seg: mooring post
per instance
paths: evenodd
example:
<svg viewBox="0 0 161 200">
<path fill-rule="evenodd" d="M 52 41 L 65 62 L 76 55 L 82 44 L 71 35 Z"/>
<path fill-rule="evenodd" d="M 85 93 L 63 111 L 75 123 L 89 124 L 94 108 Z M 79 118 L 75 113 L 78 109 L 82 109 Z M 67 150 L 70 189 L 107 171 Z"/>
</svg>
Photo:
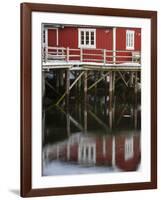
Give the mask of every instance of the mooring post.
<svg viewBox="0 0 161 200">
<path fill-rule="evenodd" d="M 70 84 L 70 72 L 68 68 L 66 71 L 66 109 L 68 109 L 69 105 L 69 98 L 70 88 L 69 90 Z"/>
<path fill-rule="evenodd" d="M 84 74 L 84 131 L 86 134 L 87 130 L 87 74 L 88 76 L 87 71 L 85 71 Z"/>
</svg>

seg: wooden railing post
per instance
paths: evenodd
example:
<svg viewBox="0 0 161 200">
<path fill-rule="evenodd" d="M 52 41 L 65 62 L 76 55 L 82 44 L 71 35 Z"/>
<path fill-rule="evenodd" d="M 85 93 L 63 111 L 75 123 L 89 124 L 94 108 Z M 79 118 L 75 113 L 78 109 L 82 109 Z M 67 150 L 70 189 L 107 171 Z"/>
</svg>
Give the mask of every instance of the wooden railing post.
<svg viewBox="0 0 161 200">
<path fill-rule="evenodd" d="M 106 63 L 106 49 L 103 49 L 103 61 L 105 65 Z"/>
<path fill-rule="evenodd" d="M 66 50 L 66 61 L 69 62 L 69 47 L 67 47 Z"/>
<path fill-rule="evenodd" d="M 84 49 L 80 48 L 80 62 L 84 61 L 83 60 L 83 50 Z"/>
</svg>

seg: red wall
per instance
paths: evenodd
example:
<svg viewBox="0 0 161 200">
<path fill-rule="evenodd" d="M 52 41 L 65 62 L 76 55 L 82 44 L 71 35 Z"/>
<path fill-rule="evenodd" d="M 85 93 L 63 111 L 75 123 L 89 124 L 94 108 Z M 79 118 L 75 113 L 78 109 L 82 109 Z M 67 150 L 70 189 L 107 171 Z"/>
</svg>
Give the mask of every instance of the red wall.
<svg viewBox="0 0 161 200">
<path fill-rule="evenodd" d="M 72 27 L 67 27 L 65 28 L 60 28 L 59 31 L 59 46 L 62 47 L 77 48 L 78 48 L 78 28 Z"/>
<path fill-rule="evenodd" d="M 141 29 L 139 28 L 117 28 L 116 31 L 116 49 L 119 50 L 126 50 L 126 30 L 134 30 L 135 32 L 135 40 L 134 38 L 135 43 L 134 50 L 136 51 L 140 51 L 141 49 Z"/>
<path fill-rule="evenodd" d="M 75 49 L 79 49 L 78 46 L 78 29 L 80 28 L 74 27 L 67 27 L 63 28 L 59 28 L 58 31 L 58 46 L 67 48 L 67 47 Z M 139 28 L 117 28 L 116 31 L 116 50 L 126 50 L 126 30 L 134 30 L 135 32 L 135 47 L 133 51 L 140 51 L 141 49 L 141 29 Z M 101 49 L 112 50 L 113 48 L 113 32 L 112 28 L 97 28 L 96 31 L 96 49 Z M 101 50 L 96 51 L 95 49 L 87 49 L 89 50 L 84 50 L 83 49 L 84 53 L 102 54 L 99 56 L 86 56 L 82 58 L 86 59 L 101 59 L 103 62 L 103 51 Z M 56 30 L 49 29 L 48 34 L 48 45 L 51 46 L 55 46 L 56 48 Z M 78 55 L 78 57 L 73 57 L 69 59 L 71 60 L 79 60 L 80 58 L 80 52 L 78 51 L 70 51 L 70 56 L 71 54 L 76 55 Z M 126 56 L 131 56 L 131 52 L 132 50 L 127 51 L 129 52 L 123 52 L 121 53 L 119 52 L 115 54 L 119 56 L 123 55 Z M 117 58 L 117 61 L 131 61 L 131 58 Z M 113 52 L 107 52 L 106 55 L 111 56 L 112 56 L 112 53 Z M 107 59 L 108 61 L 112 61 L 112 57 Z M 89 60 L 85 60 L 83 61 L 87 61 Z"/>
<path fill-rule="evenodd" d="M 78 28 L 74 27 L 66 27 L 64 28 L 59 28 L 58 33 L 59 31 L 59 47 L 61 47 L 78 48 Z M 134 30 L 135 32 L 135 46 L 134 50 L 137 51 L 141 50 L 141 29 L 139 28 L 117 28 L 116 31 L 116 46 L 117 50 L 126 50 L 126 30 Z M 113 37 L 112 28 L 97 28 L 96 31 L 96 48 L 112 50 L 113 44 Z M 56 46 L 56 30 L 48 29 L 48 40 L 49 46 Z"/>
<path fill-rule="evenodd" d="M 56 48 L 56 30 L 54 29 L 48 29 L 48 46 L 55 46 Z"/>
</svg>

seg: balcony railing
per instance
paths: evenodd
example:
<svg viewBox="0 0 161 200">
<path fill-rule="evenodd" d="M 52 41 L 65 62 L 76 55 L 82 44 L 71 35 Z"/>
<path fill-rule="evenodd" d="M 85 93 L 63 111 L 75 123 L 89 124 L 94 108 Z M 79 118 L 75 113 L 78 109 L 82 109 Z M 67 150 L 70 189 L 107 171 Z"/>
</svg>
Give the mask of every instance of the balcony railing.
<svg viewBox="0 0 161 200">
<path fill-rule="evenodd" d="M 68 48 L 60 47 L 53 47 L 47 46 L 49 47 L 44 47 L 42 52 L 43 56 L 43 61 L 45 62 L 52 61 L 75 62 L 75 61 L 82 62 L 93 62 L 107 64 L 130 63 L 140 63 L 141 61 L 141 56 L 140 51 L 119 50 L 113 51 L 114 50 L 100 49 L 75 49 L 67 47 Z"/>
</svg>

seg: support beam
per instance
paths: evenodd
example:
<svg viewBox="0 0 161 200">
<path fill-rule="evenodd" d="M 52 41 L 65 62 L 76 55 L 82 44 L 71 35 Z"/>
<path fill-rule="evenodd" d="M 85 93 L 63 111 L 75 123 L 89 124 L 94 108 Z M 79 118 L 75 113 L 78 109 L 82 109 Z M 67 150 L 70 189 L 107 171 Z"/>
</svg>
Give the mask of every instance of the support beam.
<svg viewBox="0 0 161 200">
<path fill-rule="evenodd" d="M 124 77 L 120 71 L 118 71 L 119 74 L 121 78 L 127 87 L 128 87 L 128 83 L 126 81 Z"/>
<path fill-rule="evenodd" d="M 49 88 L 50 87 L 53 91 L 59 95 L 61 94 L 46 80 L 45 82 L 46 86 L 47 84 Z"/>
<path fill-rule="evenodd" d="M 71 85 L 69 88 L 69 92 L 81 77 L 84 73 L 85 72 L 82 72 Z M 60 105 L 59 104 L 64 98 L 68 93 L 67 94 L 68 90 L 67 92 L 68 88 L 66 88 L 67 90 L 65 92 L 60 98 L 57 102 L 56 105 Z M 67 79 L 66 78 L 66 80 L 67 80 Z M 66 87 L 67 87 L 67 86 L 66 85 Z"/>
<path fill-rule="evenodd" d="M 99 79 L 89 87 L 88 88 L 87 90 L 90 90 L 95 86 L 109 74 L 107 72 L 104 76 L 103 74 L 100 79 Z"/>
</svg>

